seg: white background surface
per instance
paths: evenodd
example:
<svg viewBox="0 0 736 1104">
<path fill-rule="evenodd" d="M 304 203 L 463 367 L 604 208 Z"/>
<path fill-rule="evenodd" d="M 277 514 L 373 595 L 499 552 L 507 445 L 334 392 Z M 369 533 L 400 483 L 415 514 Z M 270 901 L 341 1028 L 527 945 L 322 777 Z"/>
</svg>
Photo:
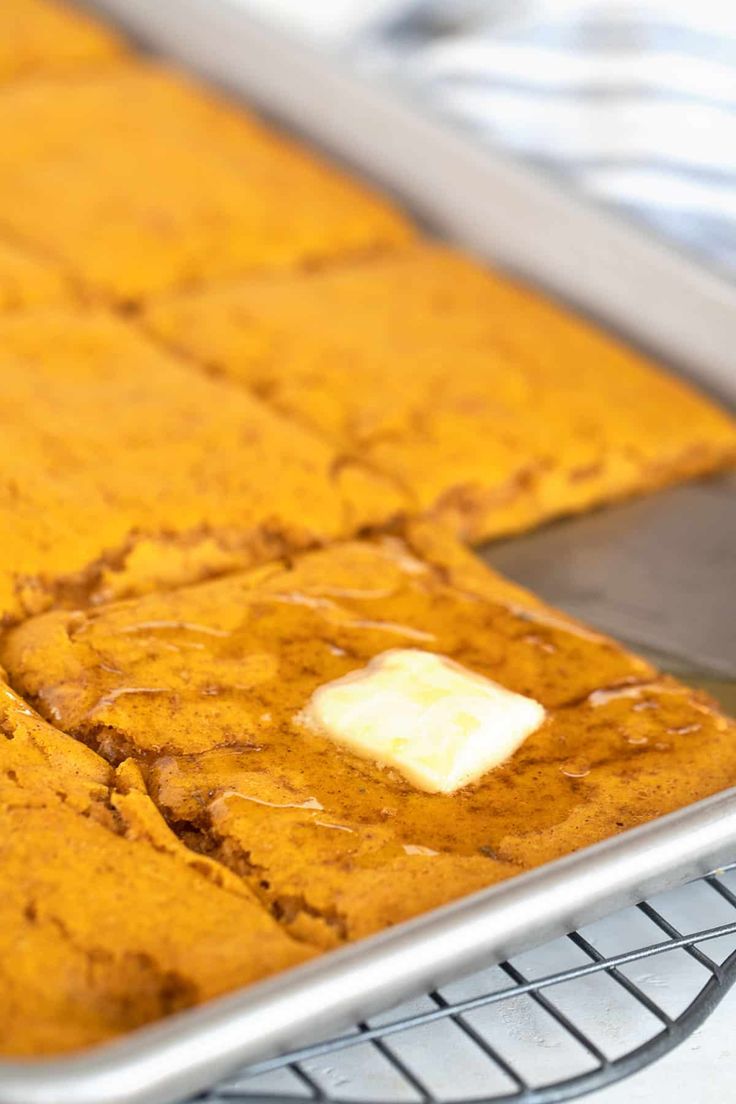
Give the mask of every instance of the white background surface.
<svg viewBox="0 0 736 1104">
<path fill-rule="evenodd" d="M 734 1024 L 736 1020 L 736 992 L 732 991 L 704 1026 L 676 1050 L 659 1062 L 636 1075 L 607 1089 L 583 1098 L 591 1104 L 670 1104 L 727 1104 L 734 1097 L 734 1073 L 736 1069 L 736 1047 L 734 1043 Z"/>
</svg>

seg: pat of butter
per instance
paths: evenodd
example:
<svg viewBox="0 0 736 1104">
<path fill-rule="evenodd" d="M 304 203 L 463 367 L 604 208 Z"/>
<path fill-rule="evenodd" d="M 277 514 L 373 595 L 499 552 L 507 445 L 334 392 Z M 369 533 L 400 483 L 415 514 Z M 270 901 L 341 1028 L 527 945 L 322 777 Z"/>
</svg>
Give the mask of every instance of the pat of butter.
<svg viewBox="0 0 736 1104">
<path fill-rule="evenodd" d="M 393 649 L 376 656 L 367 666 L 318 688 L 297 720 L 362 756 L 399 771 L 415 788 L 432 793 L 452 793 L 472 782 L 507 759 L 545 720 L 545 708 L 533 699 L 517 694 L 445 657 L 415 649 Z"/>
</svg>

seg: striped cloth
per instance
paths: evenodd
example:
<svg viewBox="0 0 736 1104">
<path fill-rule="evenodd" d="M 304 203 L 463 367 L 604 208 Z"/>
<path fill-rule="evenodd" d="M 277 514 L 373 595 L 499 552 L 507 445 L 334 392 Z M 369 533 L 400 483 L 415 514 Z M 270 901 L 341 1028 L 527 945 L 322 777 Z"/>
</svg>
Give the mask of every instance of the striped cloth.
<svg viewBox="0 0 736 1104">
<path fill-rule="evenodd" d="M 418 0 L 396 0 L 396 9 L 376 27 L 352 44 L 357 53 L 394 67 L 430 105 L 473 131 L 481 141 L 508 148 L 539 167 L 560 174 L 589 196 L 644 222 L 730 277 L 736 277 L 736 0 Z"/>
</svg>

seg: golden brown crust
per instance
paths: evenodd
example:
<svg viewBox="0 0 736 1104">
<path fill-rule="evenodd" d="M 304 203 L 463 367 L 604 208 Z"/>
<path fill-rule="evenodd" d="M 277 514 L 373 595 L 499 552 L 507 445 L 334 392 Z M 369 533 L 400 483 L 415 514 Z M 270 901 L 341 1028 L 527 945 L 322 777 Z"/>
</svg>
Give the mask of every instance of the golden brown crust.
<svg viewBox="0 0 736 1104">
<path fill-rule="evenodd" d="M 514 532 L 545 520 L 722 467 L 736 458 L 736 428 L 729 418 L 688 386 L 662 373 L 653 364 L 540 297 L 439 246 L 427 243 L 371 262 L 334 267 L 306 278 L 284 273 L 165 299 L 149 305 L 144 322 L 156 335 L 205 366 L 242 383 L 295 421 L 312 427 L 340 448 L 390 476 L 409 496 L 414 512 L 427 511 L 472 541 Z"/>
<path fill-rule="evenodd" d="M 292 934 L 325 947 L 353 939 L 724 788 L 736 775 L 736 731 L 707 700 L 655 671 L 652 666 L 486 569 L 443 530 L 415 521 L 402 533 L 348 542 L 210 582 L 81 612 L 56 611 L 31 620 L 8 633 L 1 655 L 15 684 L 51 720 L 116 763 L 132 756 L 140 763 L 154 800 L 187 845 L 238 874 Z M 303 729 L 295 720 L 316 688 L 363 665 L 392 647 L 422 648 L 441 653 L 546 706 L 547 720 L 506 763 L 452 796 L 417 792 L 405 781 Z"/>
<path fill-rule="evenodd" d="M 369 254 L 409 240 L 411 228 L 389 204 L 318 160 L 295 143 L 261 126 L 255 119 L 165 68 L 139 62 L 98 75 L 69 77 L 62 83 L 27 81 L 0 92 L 0 203 L 4 225 L 58 260 L 91 293 L 127 302 L 170 288 L 188 286 L 257 269 L 317 263 L 339 255 Z"/>
<path fill-rule="evenodd" d="M 28 1055 L 61 1051 L 95 1043 L 310 958 L 310 948 L 291 939 L 255 900 L 243 882 L 220 865 L 189 850 L 171 833 L 147 795 L 137 766 L 131 762 L 114 771 L 96 754 L 39 719 L 8 687 L 0 684 L 0 853 L 4 887 L 0 900 L 0 1015 L 3 1055 Z"/>
<path fill-rule="evenodd" d="M 0 411 L 4 458 L 0 487 L 0 615 L 16 617 L 57 603 L 77 604 L 188 581 L 268 559 L 345 532 L 357 525 L 380 523 L 400 507 L 389 485 L 370 473 L 338 468 L 336 452 L 307 431 L 299 430 L 235 386 L 198 376 L 110 314 L 79 309 L 35 312 L 0 319 L 0 341 L 3 351 L 3 402 Z"/>
</svg>

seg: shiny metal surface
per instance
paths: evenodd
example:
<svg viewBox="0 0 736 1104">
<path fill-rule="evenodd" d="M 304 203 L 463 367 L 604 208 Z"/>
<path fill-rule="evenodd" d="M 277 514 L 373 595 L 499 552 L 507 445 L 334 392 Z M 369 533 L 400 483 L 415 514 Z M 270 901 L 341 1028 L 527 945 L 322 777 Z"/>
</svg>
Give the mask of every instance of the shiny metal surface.
<svg viewBox="0 0 736 1104">
<path fill-rule="evenodd" d="M 483 556 L 491 565 L 558 606 L 626 642 L 634 649 L 646 652 L 668 669 L 696 683 L 709 674 L 708 683 L 723 683 L 720 696 L 716 685 L 706 687 L 724 699 L 723 705 L 736 710 L 736 700 L 729 707 L 727 683 L 736 683 L 736 477 L 723 476 L 671 489 L 578 518 L 557 522 L 537 531 L 488 546 Z"/>
<path fill-rule="evenodd" d="M 732 385 L 732 351 L 736 344 L 736 294 L 723 284 L 630 230 L 573 203 L 517 166 L 493 161 L 378 90 L 364 85 L 254 23 L 225 0 L 99 0 L 94 6 L 125 18 L 133 28 L 148 28 L 153 43 L 234 87 L 253 94 L 296 124 L 371 169 L 455 237 L 547 284 L 690 369 L 723 393 Z M 64 1059 L 0 1063 L 0 1104 L 165 1104 L 187 1097 L 249 1061 L 292 1048 L 484 964 L 564 932 L 620 906 L 703 873 L 736 854 L 736 790 L 711 799 L 236 994 L 131 1034 L 120 1042 Z M 560 603 L 635 642 L 687 657 L 700 654 L 727 683 L 733 672 L 733 624 L 721 605 L 734 574 L 721 492 L 693 487 L 568 523 L 493 548 L 493 563 Z M 714 529 L 719 552 L 709 557 L 705 541 Z M 662 621 L 650 634 L 655 610 Z"/>
<path fill-rule="evenodd" d="M 117 1042 L 73 1058 L 0 1063 L 0 1103 L 12 1104 L 170 1104 L 223 1077 L 248 1061 L 294 1046 L 364 1018 L 383 1007 L 442 984 L 486 961 L 505 958 L 526 946 L 551 938 L 600 916 L 617 905 L 629 903 L 703 873 L 731 857 L 736 849 L 736 789 L 722 794 L 430 914 L 203 1007 L 180 1014 Z"/>
</svg>

